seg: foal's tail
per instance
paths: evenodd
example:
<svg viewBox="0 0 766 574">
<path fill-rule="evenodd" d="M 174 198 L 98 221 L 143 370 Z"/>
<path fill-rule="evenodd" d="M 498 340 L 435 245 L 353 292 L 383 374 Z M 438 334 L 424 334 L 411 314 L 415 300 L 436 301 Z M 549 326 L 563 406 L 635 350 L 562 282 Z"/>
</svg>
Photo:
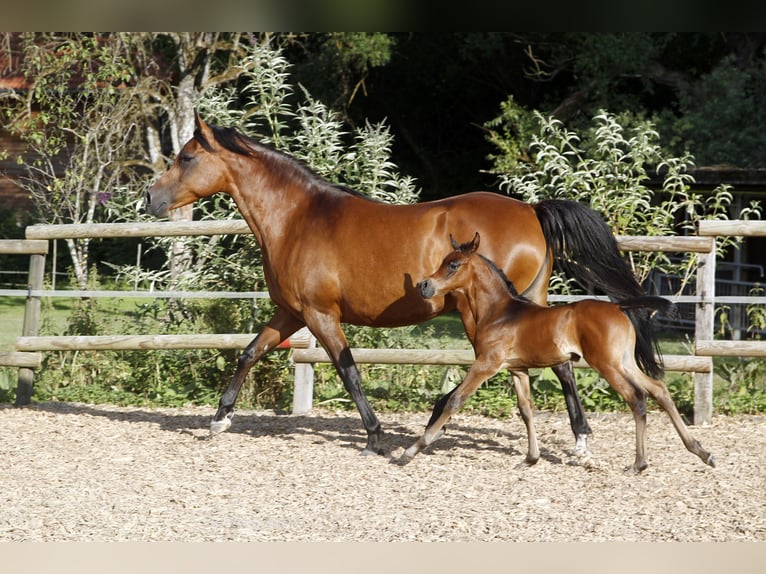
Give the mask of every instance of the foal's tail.
<svg viewBox="0 0 766 574">
<path fill-rule="evenodd" d="M 534 207 L 547 243 L 554 257 L 557 266 L 567 275 L 573 278 L 590 294 L 605 293 L 611 300 L 621 302 L 645 296 L 645 292 L 635 277 L 628 263 L 621 255 L 613 234 L 600 215 L 587 205 L 571 200 L 550 199 L 538 203 Z M 647 306 L 643 305 L 626 310 L 638 333 L 636 359 L 639 366 L 646 374 L 655 378 L 661 377 L 663 372 L 662 361 L 655 356 L 655 352 L 659 355 L 658 340 L 653 330 Z"/>
</svg>

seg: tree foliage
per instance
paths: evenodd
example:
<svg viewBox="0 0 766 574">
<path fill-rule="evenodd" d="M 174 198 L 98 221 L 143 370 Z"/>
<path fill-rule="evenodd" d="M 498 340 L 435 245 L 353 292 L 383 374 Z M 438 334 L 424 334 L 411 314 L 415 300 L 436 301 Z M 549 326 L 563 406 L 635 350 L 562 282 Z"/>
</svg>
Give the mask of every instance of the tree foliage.
<svg viewBox="0 0 766 574">
<path fill-rule="evenodd" d="M 615 235 L 633 235 L 664 236 L 687 232 L 694 233 L 701 219 L 728 219 L 733 197 L 728 186 L 722 185 L 708 194 L 692 192 L 690 186 L 695 179 L 689 172 L 694 164 L 690 154 L 674 157 L 662 149 L 659 134 L 650 122 L 631 122 L 602 111 L 592 119 L 592 125 L 581 134 L 566 129 L 560 120 L 535 112 L 531 115 L 538 121 L 539 129 L 529 143 L 530 161 L 521 163 L 516 160 L 516 134 L 520 132 L 504 126 L 518 118 L 518 113 L 506 113 L 489 123 L 492 141 L 498 144 L 501 152 L 493 156 L 495 173 L 500 179 L 502 188 L 526 201 L 535 202 L 550 198 L 563 198 L 584 202 L 603 215 Z M 680 265 L 672 263 L 666 254 L 661 252 L 637 252 L 629 254 L 635 273 L 643 281 L 653 268 L 688 277 L 694 270 L 694 259 L 690 258 Z M 737 217 L 746 219 L 760 214 L 760 205 L 755 203 L 743 209 Z M 737 238 L 719 237 L 719 254 Z"/>
</svg>

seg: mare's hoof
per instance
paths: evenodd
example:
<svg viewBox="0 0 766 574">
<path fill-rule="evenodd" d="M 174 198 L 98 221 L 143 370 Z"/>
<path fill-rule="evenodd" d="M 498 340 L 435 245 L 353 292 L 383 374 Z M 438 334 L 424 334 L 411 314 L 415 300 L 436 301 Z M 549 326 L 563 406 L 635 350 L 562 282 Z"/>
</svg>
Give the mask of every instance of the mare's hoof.
<svg viewBox="0 0 766 574">
<path fill-rule="evenodd" d="M 384 454 L 383 450 L 378 448 L 372 449 L 368 447 L 367 447 L 360 452 L 360 456 L 374 456 L 378 455 L 379 456 Z"/>
<path fill-rule="evenodd" d="M 231 417 L 227 416 L 220 420 L 215 420 L 211 421 L 210 428 L 210 436 L 212 437 L 225 431 L 229 429 L 231 425 Z"/>
<path fill-rule="evenodd" d="M 715 460 L 713 456 L 714 455 L 709 455 L 708 460 L 707 458 L 706 464 L 707 464 L 712 467 L 715 468 Z"/>
<path fill-rule="evenodd" d="M 588 435 L 577 435 L 575 446 L 573 452 L 574 456 L 581 459 L 589 459 L 593 456 L 591 451 L 589 450 L 587 442 L 588 438 Z"/>
</svg>

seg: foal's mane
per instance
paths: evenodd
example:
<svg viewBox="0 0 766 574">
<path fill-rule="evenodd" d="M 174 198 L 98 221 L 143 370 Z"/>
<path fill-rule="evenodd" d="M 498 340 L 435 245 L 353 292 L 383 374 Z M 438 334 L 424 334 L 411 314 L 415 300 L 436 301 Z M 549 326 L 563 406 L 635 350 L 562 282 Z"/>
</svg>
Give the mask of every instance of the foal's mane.
<svg viewBox="0 0 766 574">
<path fill-rule="evenodd" d="M 519 297 L 519 294 L 513 283 L 507 276 L 504 271 L 497 266 L 493 261 L 486 257 L 482 255 L 477 253 L 477 256 L 488 266 L 490 270 L 497 274 L 502 280 L 506 287 L 510 295 L 514 297 Z"/>
<path fill-rule="evenodd" d="M 257 157 L 266 161 L 277 172 L 301 180 L 306 184 L 315 186 L 320 189 L 325 189 L 339 191 L 373 201 L 377 201 L 345 185 L 332 183 L 318 174 L 307 164 L 301 160 L 277 149 L 270 145 L 261 143 L 231 127 L 220 127 L 211 125 L 210 128 L 215 138 L 215 142 L 230 152 L 248 157 Z M 193 136 L 209 153 L 213 148 L 198 128 Z"/>
<path fill-rule="evenodd" d="M 518 292 L 513 283 L 507 276 L 503 270 L 498 267 L 495 263 L 486 257 L 480 254 L 477 254 L 480 259 L 488 266 L 490 270 L 496 273 L 502 280 L 509 294 L 512 298 L 524 301 L 529 301 L 531 300 Z"/>
</svg>

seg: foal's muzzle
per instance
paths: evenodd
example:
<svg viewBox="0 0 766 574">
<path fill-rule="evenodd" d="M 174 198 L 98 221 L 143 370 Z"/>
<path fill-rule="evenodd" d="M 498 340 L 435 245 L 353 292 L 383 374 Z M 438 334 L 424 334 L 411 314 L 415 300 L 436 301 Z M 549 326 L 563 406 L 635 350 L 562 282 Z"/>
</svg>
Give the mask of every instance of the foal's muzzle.
<svg viewBox="0 0 766 574">
<path fill-rule="evenodd" d="M 435 290 L 430 279 L 426 279 L 418 283 L 416 287 L 419 291 L 422 297 L 426 299 L 431 298 L 434 294 Z"/>
</svg>

